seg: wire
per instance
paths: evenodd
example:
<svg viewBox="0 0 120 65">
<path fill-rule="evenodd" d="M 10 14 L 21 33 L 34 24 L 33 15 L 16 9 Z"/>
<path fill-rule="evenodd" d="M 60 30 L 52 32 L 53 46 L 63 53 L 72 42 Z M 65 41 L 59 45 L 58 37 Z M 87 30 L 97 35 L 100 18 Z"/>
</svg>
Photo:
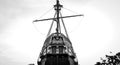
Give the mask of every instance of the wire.
<svg viewBox="0 0 120 65">
<path fill-rule="evenodd" d="M 64 7 L 62 8 L 73 13 L 78 14 L 80 14 L 76 12 L 67 8 Z M 75 29 L 74 30 L 78 28 L 78 27 L 81 23 L 82 22 L 78 23 Z M 83 16 L 84 16 L 84 15 L 83 14 Z M 72 31 L 71 30 L 71 32 L 72 32 Z"/>
<path fill-rule="evenodd" d="M 41 18 L 52 10 L 54 8 L 49 9 L 47 12 L 46 12 L 41 15 L 40 18 Z M 33 21 L 33 25 L 35 29 L 39 32 L 41 32 L 39 30 L 34 23 Z"/>
<path fill-rule="evenodd" d="M 61 34 L 61 26 L 59 21 L 59 31 Z"/>
<path fill-rule="evenodd" d="M 50 9 L 41 15 L 40 18 L 41 18 L 51 11 L 52 10 L 54 9 L 52 8 Z"/>
<path fill-rule="evenodd" d="M 66 35 L 68 38 L 69 40 L 69 38 L 66 27 L 65 26 L 63 19 L 61 18 L 61 19 L 63 26 L 65 30 Z M 62 18 L 62 15 L 60 11 L 60 15 Z"/>
<path fill-rule="evenodd" d="M 37 27 L 36 27 L 34 23 L 33 24 L 34 28 L 39 32 L 40 32 Z"/>
<path fill-rule="evenodd" d="M 50 35 L 52 27 L 53 27 L 54 20 L 53 20 L 50 27 L 49 31 L 47 35 L 47 37 Z"/>
<path fill-rule="evenodd" d="M 47 35 L 47 37 L 50 35 L 52 27 L 53 27 L 54 20 L 53 20 L 50 27 L 49 31 Z M 57 13 L 55 11 L 54 19 Z"/>
<path fill-rule="evenodd" d="M 67 8 L 63 7 L 63 9 L 67 10 L 76 14 L 78 14 L 78 13 Z"/>
</svg>

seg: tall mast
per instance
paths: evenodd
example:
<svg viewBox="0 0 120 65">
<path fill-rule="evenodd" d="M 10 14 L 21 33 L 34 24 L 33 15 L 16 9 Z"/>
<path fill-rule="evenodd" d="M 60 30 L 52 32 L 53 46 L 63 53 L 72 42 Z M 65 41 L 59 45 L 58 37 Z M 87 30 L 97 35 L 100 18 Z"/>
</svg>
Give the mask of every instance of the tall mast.
<svg viewBox="0 0 120 65">
<path fill-rule="evenodd" d="M 80 16 L 85 16 L 82 14 L 76 15 L 66 16 L 62 16 L 60 11 L 62 10 L 60 9 L 64 6 L 60 4 L 59 0 L 56 0 L 56 4 L 54 6 L 55 13 L 54 18 L 50 18 L 38 20 L 34 20 L 33 22 L 45 21 L 49 20 L 53 20 L 53 23 L 55 20 L 57 24 L 56 28 L 56 32 L 57 34 L 61 33 L 60 20 L 61 20 L 64 27 L 66 34 L 67 32 L 65 26 L 63 22 L 63 18 L 68 18 Z M 51 26 L 47 36 L 50 34 L 53 24 L 51 24 Z M 68 36 L 67 33 L 66 35 Z"/>
<path fill-rule="evenodd" d="M 63 6 L 59 3 L 59 0 L 56 0 L 56 5 L 54 5 L 54 8 L 57 14 L 56 22 L 57 24 L 56 32 L 59 33 L 60 31 L 60 21 L 59 20 L 60 16 L 59 18 L 60 11 Z"/>
</svg>

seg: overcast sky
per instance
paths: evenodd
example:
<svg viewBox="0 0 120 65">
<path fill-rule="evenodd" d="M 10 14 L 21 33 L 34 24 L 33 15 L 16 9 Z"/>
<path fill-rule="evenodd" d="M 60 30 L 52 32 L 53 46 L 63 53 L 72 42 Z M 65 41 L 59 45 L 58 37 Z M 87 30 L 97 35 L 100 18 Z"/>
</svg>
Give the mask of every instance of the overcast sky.
<svg viewBox="0 0 120 65">
<path fill-rule="evenodd" d="M 113 55 L 120 51 L 120 1 L 118 0 L 61 0 L 61 4 L 64 4 L 63 15 L 83 14 L 84 14 L 84 17 L 79 17 L 75 18 L 65 19 L 65 23 L 67 27 L 70 39 L 73 45 L 73 47 L 77 55 L 79 62 L 80 65 L 93 65 L 98 61 L 100 61 L 100 57 L 104 58 L 106 54 L 110 54 L 110 50 L 111 51 Z M 52 8 L 55 3 L 55 0 L 0 0 L 0 65 L 26 65 L 30 63 L 36 63 L 37 61 L 38 56 L 43 45 L 45 38 L 51 22 L 41 22 L 33 24 L 32 21 L 36 19 L 41 19 L 41 16 L 50 9 Z M 44 16 L 43 18 L 53 17 L 54 15 L 54 10 Z M 72 10 L 71 13 L 68 9 Z"/>
</svg>

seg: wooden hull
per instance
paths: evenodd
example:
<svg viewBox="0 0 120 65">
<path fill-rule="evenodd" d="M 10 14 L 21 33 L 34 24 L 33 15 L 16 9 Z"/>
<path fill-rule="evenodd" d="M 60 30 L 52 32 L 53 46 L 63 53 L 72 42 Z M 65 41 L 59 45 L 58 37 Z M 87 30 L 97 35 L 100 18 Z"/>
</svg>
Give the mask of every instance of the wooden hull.
<svg viewBox="0 0 120 65">
<path fill-rule="evenodd" d="M 48 54 L 42 58 L 40 62 L 38 62 L 38 65 L 79 65 L 73 60 L 74 59 L 66 54 Z"/>
</svg>

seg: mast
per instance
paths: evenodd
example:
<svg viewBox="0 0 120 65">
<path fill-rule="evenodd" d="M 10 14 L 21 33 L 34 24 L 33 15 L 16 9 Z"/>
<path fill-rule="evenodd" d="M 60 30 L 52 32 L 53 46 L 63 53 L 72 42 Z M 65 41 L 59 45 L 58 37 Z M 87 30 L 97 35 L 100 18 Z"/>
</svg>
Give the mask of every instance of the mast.
<svg viewBox="0 0 120 65">
<path fill-rule="evenodd" d="M 63 7 L 59 2 L 59 0 L 56 0 L 56 5 L 54 5 L 54 8 L 57 14 L 57 18 L 56 19 L 57 26 L 56 30 L 57 34 L 60 33 L 60 22 L 59 18 L 61 18 L 59 16 L 61 8 Z"/>
<path fill-rule="evenodd" d="M 73 65 L 78 65 L 78 62 L 74 60 L 76 60 L 76 54 L 74 52 L 71 41 L 69 39 L 66 28 L 64 23 L 63 18 L 68 18 L 72 17 L 83 16 L 82 14 L 76 15 L 66 16 L 62 16 L 61 12 L 60 12 L 62 7 L 64 6 L 60 4 L 59 1 L 60 0 L 56 0 L 56 4 L 54 6 L 55 14 L 53 18 L 50 18 L 38 20 L 34 20 L 33 22 L 37 22 L 42 21 L 52 20 L 53 23 L 54 21 L 55 21 L 57 25 L 56 26 L 56 32 L 50 35 L 51 30 L 53 25 L 54 24 L 52 23 L 50 28 L 48 34 L 43 46 L 37 62 L 38 64 L 39 65 L 59 65 L 57 64 L 62 65 L 71 65 L 75 64 Z M 60 26 L 61 28 L 60 24 L 63 24 L 63 27 L 65 31 L 66 35 L 65 37 L 65 35 L 61 33 L 61 29 Z M 63 61 L 58 61 L 61 60 Z"/>
<path fill-rule="evenodd" d="M 56 34 L 59 35 L 57 34 L 61 33 L 61 31 L 60 20 L 61 20 L 64 27 L 65 33 L 66 31 L 66 36 L 68 37 L 67 31 L 65 25 L 63 21 L 63 18 L 68 18 L 80 16 L 85 16 L 82 14 L 76 15 L 66 16 L 62 16 L 61 12 L 60 12 L 62 7 L 64 6 L 60 4 L 59 0 L 56 0 L 56 4 L 54 6 L 55 14 L 53 18 L 50 18 L 38 20 L 34 20 L 33 23 L 36 22 L 42 21 L 53 20 L 53 23 L 55 20 L 57 24 L 56 29 Z M 52 23 L 47 36 L 48 37 L 51 31 L 53 25 Z"/>
</svg>

